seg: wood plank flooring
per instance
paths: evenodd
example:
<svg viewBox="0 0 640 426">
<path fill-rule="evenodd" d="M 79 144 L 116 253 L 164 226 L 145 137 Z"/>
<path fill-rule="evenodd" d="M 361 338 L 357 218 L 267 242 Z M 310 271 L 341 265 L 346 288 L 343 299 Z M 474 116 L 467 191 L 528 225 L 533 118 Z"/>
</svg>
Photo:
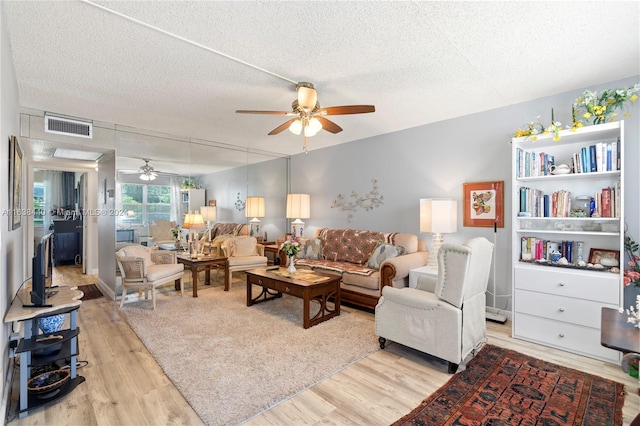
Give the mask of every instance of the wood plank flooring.
<svg viewBox="0 0 640 426">
<path fill-rule="evenodd" d="M 78 371 L 87 381 L 56 404 L 49 407 L 30 411 L 29 415 L 22 419 L 14 417 L 5 422 L 12 426 L 33 425 L 202 425 L 201 420 L 166 376 L 121 316 L 117 305 L 106 297 L 83 302 L 78 315 L 80 354 L 79 359 L 89 363 Z M 344 425 L 388 425 L 411 410 L 449 379 L 446 363 L 414 350 L 391 343 L 387 347 L 350 366 L 326 380 L 246 422 L 250 426 L 273 425 L 308 425 L 321 424 Z M 619 366 L 510 338 L 512 326 L 488 322 L 488 342 L 552 362 L 561 364 L 624 383 L 627 391 L 623 413 L 623 425 L 627 426 L 640 410 L 639 382 L 621 371 Z M 78 266 L 56 268 L 54 279 L 57 284 L 78 285 L 97 283 L 97 276 L 82 275 Z M 350 311 L 374 321 L 373 314 L 346 307 Z M 12 411 L 10 415 L 14 415 L 18 389 L 14 385 Z M 243 274 L 235 274 L 234 285 L 243 285 Z"/>
</svg>

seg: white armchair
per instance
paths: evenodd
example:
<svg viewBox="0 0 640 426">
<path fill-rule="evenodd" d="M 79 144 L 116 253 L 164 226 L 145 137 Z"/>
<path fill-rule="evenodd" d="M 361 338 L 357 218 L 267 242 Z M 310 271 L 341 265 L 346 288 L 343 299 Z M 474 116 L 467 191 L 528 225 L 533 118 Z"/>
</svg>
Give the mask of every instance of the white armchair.
<svg viewBox="0 0 640 426">
<path fill-rule="evenodd" d="M 380 346 L 383 350 L 388 339 L 448 361 L 448 371 L 451 375 L 456 372 L 459 365 L 486 337 L 485 309 L 485 294 L 492 262 L 493 244 L 484 238 L 472 238 L 462 245 L 452 244 L 443 244 L 438 253 L 438 278 L 425 276 L 418 280 L 417 288 L 397 288 L 385 286 L 375 310 L 376 333 L 379 337 Z"/>
<path fill-rule="evenodd" d="M 148 299 L 148 293 L 150 289 L 152 293 L 153 309 L 155 310 L 156 305 L 155 290 L 156 287 L 173 281 L 179 284 L 182 296 L 184 290 L 183 285 L 184 265 L 177 263 L 175 252 L 169 251 L 160 251 L 155 248 L 150 248 L 139 245 L 133 245 L 122 248 L 116 252 L 116 260 L 121 273 L 122 283 L 122 291 L 120 307 L 122 308 L 126 298 L 127 288 L 136 288 L 145 290 L 145 299 Z"/>
<path fill-rule="evenodd" d="M 268 260 L 264 253 L 264 246 L 257 243 L 256 237 L 242 236 L 234 236 L 223 241 L 222 246 L 225 256 L 228 260 L 229 273 L 225 278 L 225 291 L 229 290 L 231 282 L 231 276 L 234 271 L 244 271 L 267 266 Z"/>
</svg>

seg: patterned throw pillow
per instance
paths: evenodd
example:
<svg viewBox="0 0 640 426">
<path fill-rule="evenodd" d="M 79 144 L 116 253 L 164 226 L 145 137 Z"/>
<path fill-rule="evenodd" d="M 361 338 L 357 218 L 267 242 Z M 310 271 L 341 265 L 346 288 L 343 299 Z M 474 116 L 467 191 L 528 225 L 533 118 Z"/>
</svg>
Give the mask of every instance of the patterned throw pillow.
<svg viewBox="0 0 640 426">
<path fill-rule="evenodd" d="M 323 260 L 322 249 L 322 240 L 319 238 L 312 238 L 307 240 L 306 240 L 300 252 L 298 254 L 296 258 L 307 259 Z"/>
<path fill-rule="evenodd" d="M 402 255 L 404 252 L 404 247 L 400 246 L 395 246 L 383 243 L 379 243 L 371 255 L 367 263 L 367 267 L 374 269 L 379 269 L 382 263 L 388 259 L 396 257 Z"/>
</svg>

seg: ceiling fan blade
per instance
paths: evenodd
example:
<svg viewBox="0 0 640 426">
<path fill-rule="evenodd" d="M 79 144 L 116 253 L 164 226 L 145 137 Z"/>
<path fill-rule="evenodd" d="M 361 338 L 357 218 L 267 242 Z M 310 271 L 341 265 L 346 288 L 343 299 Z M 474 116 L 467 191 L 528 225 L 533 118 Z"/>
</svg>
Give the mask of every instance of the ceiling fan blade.
<svg viewBox="0 0 640 426">
<path fill-rule="evenodd" d="M 251 110 L 236 110 L 236 113 L 257 114 L 262 114 L 283 115 L 287 115 L 292 113 L 289 111 L 271 111 Z"/>
<path fill-rule="evenodd" d="M 321 116 L 319 116 L 315 117 L 319 120 L 322 125 L 322 128 L 327 131 L 335 134 L 336 133 L 341 132 L 343 129 L 339 126 L 333 122 Z"/>
<path fill-rule="evenodd" d="M 283 131 L 289 127 L 297 118 L 293 118 L 282 124 L 274 129 L 270 132 L 269 131 L 268 135 L 275 135 Z"/>
<path fill-rule="evenodd" d="M 368 113 L 375 112 L 375 106 L 371 105 L 350 105 L 346 106 L 337 106 L 322 108 L 321 111 L 325 111 L 325 115 L 340 115 L 353 114 Z"/>
</svg>

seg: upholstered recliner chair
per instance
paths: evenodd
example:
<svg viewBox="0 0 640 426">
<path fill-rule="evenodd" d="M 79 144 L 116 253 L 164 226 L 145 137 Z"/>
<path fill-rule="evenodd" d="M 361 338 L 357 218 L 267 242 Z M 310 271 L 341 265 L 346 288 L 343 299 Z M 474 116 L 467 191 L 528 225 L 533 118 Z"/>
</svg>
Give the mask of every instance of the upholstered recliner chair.
<svg viewBox="0 0 640 426">
<path fill-rule="evenodd" d="M 161 285 L 169 283 L 173 281 L 180 284 L 181 296 L 183 293 L 183 285 L 184 265 L 177 263 L 175 252 L 169 251 L 160 251 L 155 248 L 150 248 L 140 245 L 133 245 L 122 248 L 116 252 L 116 260 L 121 273 L 122 283 L 122 293 L 120 307 L 122 308 L 126 298 L 127 288 L 136 288 L 145 290 L 145 299 L 148 299 L 148 292 L 151 291 L 154 311 L 156 306 L 155 292 L 155 288 Z"/>
<path fill-rule="evenodd" d="M 244 271 L 257 268 L 266 267 L 268 263 L 268 259 L 264 254 L 264 246 L 257 243 L 256 237 L 244 236 L 235 236 L 225 240 L 222 244 L 223 251 L 228 260 L 228 267 L 229 273 L 225 278 L 225 291 L 229 290 L 231 282 L 231 276 L 234 271 Z"/>
<path fill-rule="evenodd" d="M 379 337 L 380 346 L 383 350 L 388 339 L 448 361 L 448 371 L 451 375 L 456 372 L 459 364 L 482 343 L 486 335 L 485 312 L 485 294 L 492 262 L 493 244 L 484 238 L 472 238 L 462 245 L 454 244 L 443 244 L 438 253 L 438 277 L 421 276 L 415 288 L 397 288 L 385 286 L 375 310 L 376 333 Z"/>
<path fill-rule="evenodd" d="M 155 245 L 166 244 L 170 244 L 174 243 L 174 238 L 171 229 L 176 227 L 176 221 L 160 220 L 154 220 L 149 226 L 149 233 L 152 238 Z"/>
</svg>

